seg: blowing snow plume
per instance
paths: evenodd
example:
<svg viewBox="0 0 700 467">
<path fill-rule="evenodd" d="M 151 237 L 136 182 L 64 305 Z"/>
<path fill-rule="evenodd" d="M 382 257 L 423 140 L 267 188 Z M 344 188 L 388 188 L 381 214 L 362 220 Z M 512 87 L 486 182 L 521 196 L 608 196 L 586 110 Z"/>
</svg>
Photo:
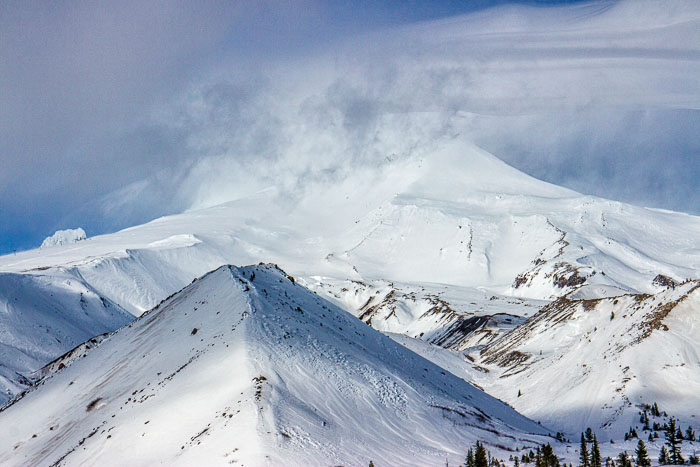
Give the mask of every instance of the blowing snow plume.
<svg viewBox="0 0 700 467">
<path fill-rule="evenodd" d="M 5 173 L 2 210 L 10 221 L 5 229 L 36 245 L 49 231 L 77 224 L 96 234 L 147 221 L 157 216 L 228 201 L 274 185 L 294 196 L 313 183 L 334 183 L 363 166 L 376 166 L 400 158 L 429 155 L 433 144 L 457 137 L 474 143 L 532 175 L 583 192 L 636 203 L 693 212 L 700 203 L 695 185 L 698 175 L 700 75 L 700 9 L 695 2 L 626 1 L 582 3 L 556 7 L 500 6 L 446 19 L 318 38 L 311 43 L 296 41 L 281 53 L 264 53 L 266 43 L 242 42 L 217 20 L 209 29 L 213 35 L 198 39 L 203 54 L 185 75 L 175 66 L 172 79 L 133 70 L 132 75 L 163 84 L 151 98 L 129 103 L 114 120 L 98 114 L 93 121 L 106 122 L 97 129 L 84 123 L 80 132 L 51 130 L 54 135 L 17 142 L 19 132 L 5 140 L 14 144 L 6 154 L 45 154 L 48 147 L 53 157 L 42 166 L 57 179 L 46 192 L 46 178 L 29 167 Z M 41 220 L 31 233 L 22 227 L 29 205 L 42 207 L 32 211 Z M 25 190 L 18 183 L 42 182 L 41 189 Z M 218 13 L 216 18 L 246 18 L 245 13 Z M 263 14 L 258 22 L 290 20 Z M 191 58 L 191 44 L 180 53 Z M 129 68 L 128 62 L 119 62 L 118 69 Z M 168 29 L 167 40 L 179 36 Z M 75 119 L 55 119 L 67 125 Z M 148 63 L 155 59 L 134 54 Z M 90 101 L 103 102 L 90 93 Z"/>
</svg>

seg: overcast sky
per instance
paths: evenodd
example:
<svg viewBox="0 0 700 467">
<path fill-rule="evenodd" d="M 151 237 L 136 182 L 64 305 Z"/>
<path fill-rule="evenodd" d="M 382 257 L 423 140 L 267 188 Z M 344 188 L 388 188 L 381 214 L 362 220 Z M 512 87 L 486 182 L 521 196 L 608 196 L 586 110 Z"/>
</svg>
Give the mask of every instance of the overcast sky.
<svg viewBox="0 0 700 467">
<path fill-rule="evenodd" d="M 509 163 L 533 176 L 586 193 L 643 205 L 700 214 L 700 7 L 693 1 L 656 2 L 635 0 L 628 2 L 359 2 L 139 2 L 2 2 L 0 9 L 0 254 L 35 247 L 56 229 L 82 227 L 91 235 L 113 231 L 163 215 L 222 202 L 267 183 L 293 186 L 306 178 L 350 170 L 356 164 L 370 164 L 393 148 L 373 145 L 379 132 L 399 140 L 409 132 L 416 145 L 447 134 L 462 134 Z"/>
</svg>

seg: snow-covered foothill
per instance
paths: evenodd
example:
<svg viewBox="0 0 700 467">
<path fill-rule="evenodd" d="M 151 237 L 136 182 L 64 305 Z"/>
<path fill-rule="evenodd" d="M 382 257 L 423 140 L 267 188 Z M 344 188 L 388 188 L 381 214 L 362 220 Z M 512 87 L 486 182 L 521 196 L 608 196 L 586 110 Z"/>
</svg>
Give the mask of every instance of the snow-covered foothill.
<svg viewBox="0 0 700 467">
<path fill-rule="evenodd" d="M 655 403 L 684 426 L 700 427 L 697 417 L 700 404 L 700 343 L 697 338 L 700 327 L 700 281 L 689 281 L 654 295 L 632 294 L 612 298 L 576 300 L 562 298 L 551 303 L 518 327 L 471 355 L 477 364 L 490 369 L 489 373 L 476 374 L 473 381 L 530 417 L 573 436 L 584 427 L 592 427 L 602 440 L 620 440 L 631 427 L 642 433 L 639 413 Z"/>
<path fill-rule="evenodd" d="M 40 270 L 24 274 L 0 273 L 0 405 L 28 386 L 30 373 L 40 368 L 58 356 L 98 334 L 114 331 L 134 318 L 114 302 L 100 295 L 78 275 L 73 272 L 55 268 L 49 275 Z"/>
<path fill-rule="evenodd" d="M 498 458 L 507 458 L 512 449 L 553 441 L 542 426 L 518 414 L 515 410 L 398 344 L 302 286 L 273 265 L 238 268 L 226 265 L 200 278 L 152 310 L 87 351 L 83 358 L 68 357 L 26 394 L 0 412 L 0 462 L 4 465 L 38 465 L 98 463 L 192 465 L 367 465 L 371 459 L 378 465 L 439 465 L 447 460 L 455 466 L 463 461 L 467 447 L 480 439 Z"/>
</svg>

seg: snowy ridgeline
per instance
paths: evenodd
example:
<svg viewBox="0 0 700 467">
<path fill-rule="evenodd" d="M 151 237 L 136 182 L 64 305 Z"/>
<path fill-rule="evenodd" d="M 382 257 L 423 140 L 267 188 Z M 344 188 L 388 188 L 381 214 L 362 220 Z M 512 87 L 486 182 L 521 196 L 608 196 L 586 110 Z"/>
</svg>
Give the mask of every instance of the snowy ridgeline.
<svg viewBox="0 0 700 467">
<path fill-rule="evenodd" d="M 383 466 L 460 464 L 468 447 L 480 439 L 494 455 L 504 459 L 524 446 L 529 449 L 555 441 L 544 427 L 520 415 L 510 407 L 400 345 L 305 288 L 271 264 L 240 268 L 225 266 L 202 277 L 116 333 L 79 348 L 53 363 L 36 385 L 0 412 L 0 465 L 76 465 L 109 463 L 146 465 L 160 463 L 168 465 L 368 465 L 370 459 Z"/>
<path fill-rule="evenodd" d="M 86 239 L 86 232 L 81 228 L 79 227 L 75 229 L 58 230 L 52 235 L 46 238 L 41 244 L 41 248 L 74 243 Z"/>
</svg>

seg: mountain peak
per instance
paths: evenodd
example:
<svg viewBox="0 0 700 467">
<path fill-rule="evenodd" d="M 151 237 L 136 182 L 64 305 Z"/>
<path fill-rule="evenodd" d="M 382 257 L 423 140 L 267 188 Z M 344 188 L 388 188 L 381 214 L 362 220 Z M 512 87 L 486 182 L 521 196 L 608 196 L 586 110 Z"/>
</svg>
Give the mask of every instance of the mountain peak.
<svg viewBox="0 0 700 467">
<path fill-rule="evenodd" d="M 0 461 L 38 464 L 98 462 L 105 459 L 133 462 L 202 463 L 217 464 L 235 461 L 240 465 L 323 464 L 338 463 L 361 465 L 371 460 L 386 465 L 434 464 L 445 460 L 461 461 L 465 447 L 480 439 L 499 453 L 505 436 L 519 446 L 541 443 L 546 430 L 499 401 L 408 350 L 295 282 L 293 278 L 272 264 L 243 267 L 223 266 L 200 278 L 85 353 L 85 358 L 73 358 L 59 371 L 41 380 L 36 388 L 6 408 L 0 421 Z M 37 414 L 30 420 L 23 414 Z"/>
</svg>

